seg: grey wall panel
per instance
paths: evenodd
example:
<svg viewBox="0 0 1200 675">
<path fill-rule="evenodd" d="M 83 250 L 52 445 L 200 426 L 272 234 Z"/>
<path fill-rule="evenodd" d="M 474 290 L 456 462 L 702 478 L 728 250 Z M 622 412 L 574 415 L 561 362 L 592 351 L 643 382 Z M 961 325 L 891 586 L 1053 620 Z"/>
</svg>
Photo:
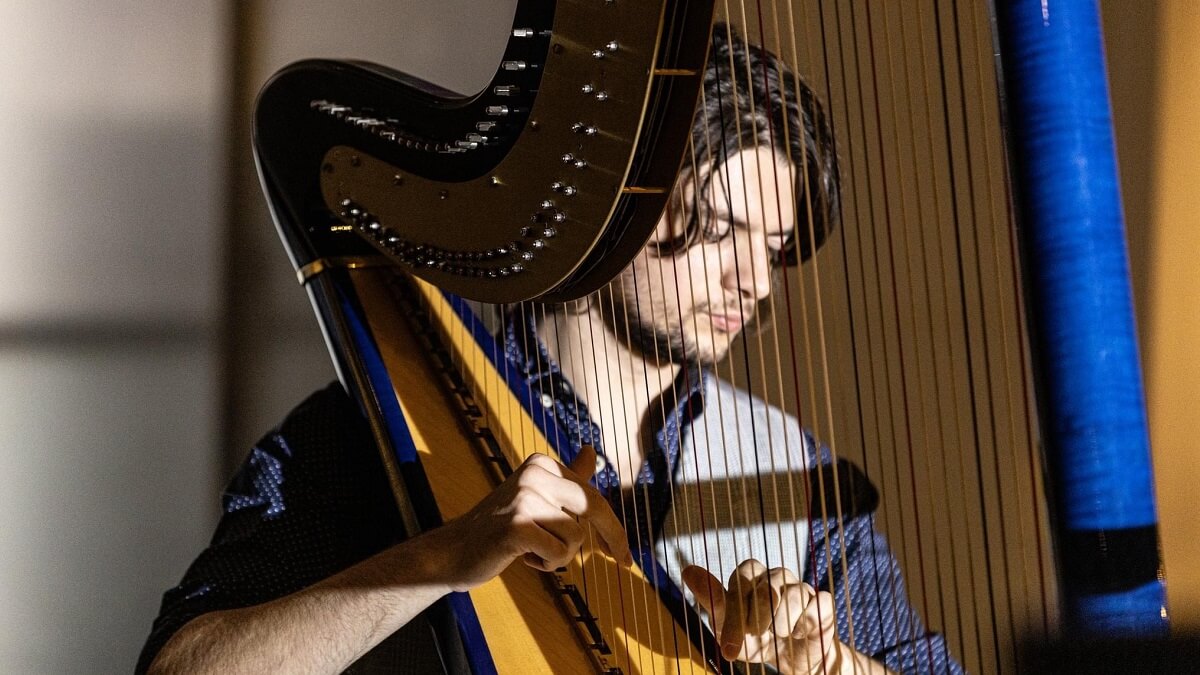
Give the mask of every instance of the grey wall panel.
<svg viewBox="0 0 1200 675">
<path fill-rule="evenodd" d="M 0 322 L 75 320 L 82 316 L 108 320 L 152 317 L 211 321 L 217 306 L 217 223 L 223 214 L 220 196 L 224 125 L 225 18 L 219 2 L 155 2 L 127 0 L 101 3 L 9 1 L 0 8 L 0 93 L 0 143 L 8 160 L 0 164 L 0 226 L 9 255 L 0 270 Z"/>
<path fill-rule="evenodd" d="M 5 0 L 0 6 L 0 135 L 5 161 L 0 163 L 0 237 L 5 255 L 0 270 L 0 474 L 6 482 L 0 493 L 0 673 L 129 672 L 161 598 L 209 538 L 217 511 L 217 322 L 224 206 L 230 14 L 226 0 Z"/>
<path fill-rule="evenodd" d="M 211 432 L 214 406 L 213 356 L 191 344 L 63 345 L 0 350 L 0 380 L 7 390 L 0 408 L 0 475 L 6 480 L 0 501 L 0 672 L 129 672 L 146 636 L 164 590 L 174 584 L 210 534 L 219 497 L 212 483 L 214 460 Z"/>
</svg>

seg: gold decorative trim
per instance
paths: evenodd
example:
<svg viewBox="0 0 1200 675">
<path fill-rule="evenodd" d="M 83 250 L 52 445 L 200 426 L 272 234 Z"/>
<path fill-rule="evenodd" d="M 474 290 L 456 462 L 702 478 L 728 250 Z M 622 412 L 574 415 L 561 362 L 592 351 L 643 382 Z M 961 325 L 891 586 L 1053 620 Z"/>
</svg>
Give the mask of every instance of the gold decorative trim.
<svg viewBox="0 0 1200 675">
<path fill-rule="evenodd" d="M 656 76 L 696 76 L 699 71 L 688 69 L 655 69 L 652 73 Z"/>
<path fill-rule="evenodd" d="M 300 284 L 304 285 L 319 274 L 331 269 L 357 269 L 375 267 L 394 266 L 396 263 L 386 256 L 380 255 L 378 256 L 347 256 L 317 259 L 311 262 L 297 270 L 297 278 Z"/>
<path fill-rule="evenodd" d="M 667 188 L 659 187 L 648 187 L 626 186 L 621 189 L 623 194 L 663 194 L 669 191 Z"/>
</svg>

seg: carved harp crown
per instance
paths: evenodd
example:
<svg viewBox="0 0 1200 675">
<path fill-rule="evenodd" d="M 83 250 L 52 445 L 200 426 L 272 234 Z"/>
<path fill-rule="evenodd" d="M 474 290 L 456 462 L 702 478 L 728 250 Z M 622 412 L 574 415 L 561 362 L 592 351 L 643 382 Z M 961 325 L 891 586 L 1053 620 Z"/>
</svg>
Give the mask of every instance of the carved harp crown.
<svg viewBox="0 0 1200 675">
<path fill-rule="evenodd" d="M 299 269 L 324 255 L 358 255 L 374 248 L 420 277 L 448 291 L 486 302 L 512 302 L 539 296 L 551 301 L 578 298 L 610 280 L 644 244 L 664 207 L 682 158 L 704 69 L 713 2 L 574 2 L 557 9 L 554 2 L 527 0 L 518 7 L 507 48 L 492 82 L 474 97 L 458 97 L 435 86 L 373 64 L 326 61 L 302 61 L 278 73 L 261 92 L 255 120 L 255 148 L 262 178 L 284 237 Z"/>
</svg>

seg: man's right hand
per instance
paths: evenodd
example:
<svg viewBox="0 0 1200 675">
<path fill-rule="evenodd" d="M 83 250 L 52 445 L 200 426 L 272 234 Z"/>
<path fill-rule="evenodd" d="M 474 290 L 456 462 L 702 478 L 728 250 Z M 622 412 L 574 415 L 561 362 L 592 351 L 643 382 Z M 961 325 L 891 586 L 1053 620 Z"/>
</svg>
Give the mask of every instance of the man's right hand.
<svg viewBox="0 0 1200 675">
<path fill-rule="evenodd" d="M 444 552 L 452 590 L 467 591 L 499 575 L 519 556 L 530 566 L 543 571 L 550 571 L 566 566 L 579 550 L 585 538 L 584 521 L 594 526 L 605 549 L 614 559 L 627 565 L 633 563 L 625 531 L 608 502 L 588 481 L 594 471 L 596 455 L 593 448 L 585 445 L 569 468 L 543 454 L 532 454 L 497 488 L 467 513 L 426 535 L 439 540 Z"/>
</svg>

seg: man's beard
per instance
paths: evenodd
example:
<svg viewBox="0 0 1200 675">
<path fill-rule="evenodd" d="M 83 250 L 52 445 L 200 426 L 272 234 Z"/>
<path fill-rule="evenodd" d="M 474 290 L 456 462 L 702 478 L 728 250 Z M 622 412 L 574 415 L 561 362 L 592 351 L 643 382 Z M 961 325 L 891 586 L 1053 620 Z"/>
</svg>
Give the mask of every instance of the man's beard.
<svg viewBox="0 0 1200 675">
<path fill-rule="evenodd" d="M 640 353 L 645 358 L 660 364 L 671 363 L 685 366 L 691 364 L 707 367 L 713 365 L 724 356 L 724 350 L 719 354 L 715 353 L 716 344 L 706 354 L 702 352 L 694 336 L 686 333 L 680 324 L 669 322 L 665 325 L 643 317 L 639 313 L 633 311 L 626 313 L 619 313 L 614 317 L 618 334 L 628 336 L 629 346 Z"/>
</svg>

